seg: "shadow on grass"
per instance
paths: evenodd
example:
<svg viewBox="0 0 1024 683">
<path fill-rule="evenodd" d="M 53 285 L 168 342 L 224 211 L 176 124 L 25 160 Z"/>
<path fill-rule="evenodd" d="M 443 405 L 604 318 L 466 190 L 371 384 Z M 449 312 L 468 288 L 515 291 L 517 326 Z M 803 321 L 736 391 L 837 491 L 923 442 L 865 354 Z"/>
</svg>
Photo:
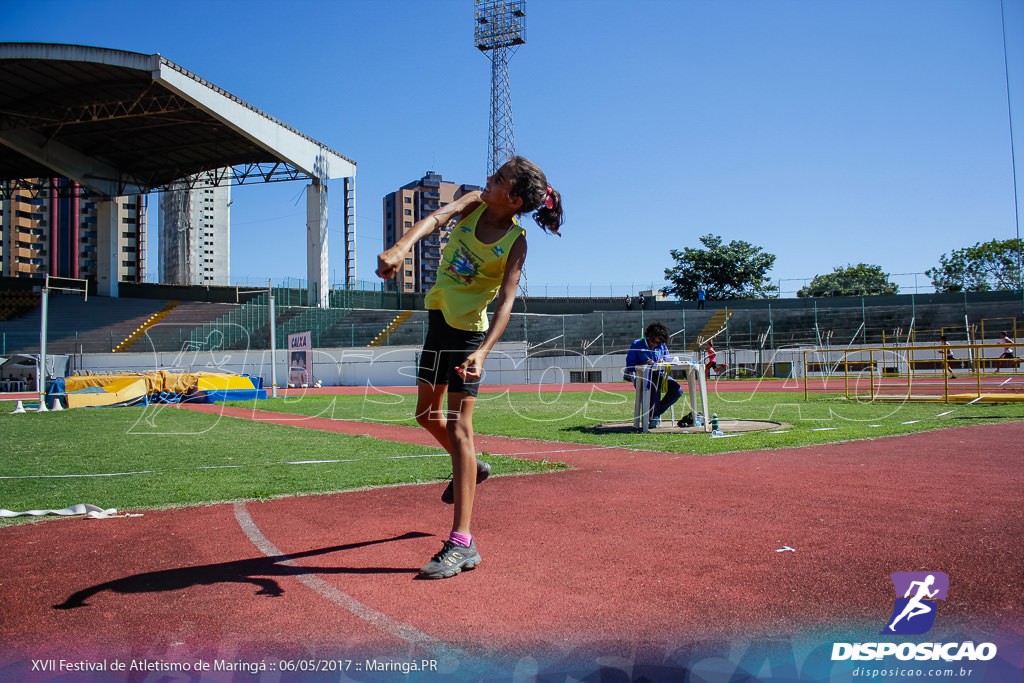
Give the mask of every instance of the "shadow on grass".
<svg viewBox="0 0 1024 683">
<path fill-rule="evenodd" d="M 591 435 L 596 435 L 602 433 L 596 426 L 581 426 L 577 425 L 577 426 L 568 427 L 560 429 L 559 431 L 565 433 L 579 433 Z"/>
<path fill-rule="evenodd" d="M 409 532 L 396 537 L 341 545 L 289 554 L 149 572 L 102 583 L 76 592 L 53 608 L 64 610 L 87 606 L 89 598 L 104 591 L 125 595 L 186 590 L 190 587 L 223 583 L 250 583 L 261 589 L 255 594 L 279 598 L 284 592 L 274 577 L 287 577 L 311 574 L 388 574 L 417 573 L 419 568 L 359 567 L 313 567 L 288 565 L 283 562 L 355 549 L 372 545 L 433 536 L 422 532 Z"/>
</svg>

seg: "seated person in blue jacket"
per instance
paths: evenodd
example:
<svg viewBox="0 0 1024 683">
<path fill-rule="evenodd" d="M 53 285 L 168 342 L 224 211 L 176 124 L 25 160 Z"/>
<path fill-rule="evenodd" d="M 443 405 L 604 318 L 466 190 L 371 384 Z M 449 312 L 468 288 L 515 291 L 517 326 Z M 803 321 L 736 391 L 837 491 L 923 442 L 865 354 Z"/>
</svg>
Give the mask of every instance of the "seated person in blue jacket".
<svg viewBox="0 0 1024 683">
<path fill-rule="evenodd" d="M 639 365 L 647 365 L 662 361 L 666 358 L 668 351 L 666 344 L 669 338 L 669 331 L 663 324 L 656 322 L 649 325 L 645 331 L 645 336 L 633 342 L 626 356 L 625 379 L 637 383 L 635 367 Z M 680 397 L 682 392 L 679 383 L 661 371 L 653 373 L 651 379 L 652 389 L 649 428 L 653 429 L 659 427 L 661 415 L 671 407 Z M 665 394 L 661 394 L 661 386 L 665 386 Z"/>
</svg>

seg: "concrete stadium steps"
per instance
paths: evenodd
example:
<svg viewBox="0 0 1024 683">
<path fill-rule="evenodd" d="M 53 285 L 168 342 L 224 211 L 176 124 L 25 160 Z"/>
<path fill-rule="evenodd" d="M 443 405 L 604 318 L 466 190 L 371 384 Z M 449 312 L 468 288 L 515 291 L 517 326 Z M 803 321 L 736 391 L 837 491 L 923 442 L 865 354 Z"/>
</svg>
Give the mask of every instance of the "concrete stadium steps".
<svg viewBox="0 0 1024 683">
<path fill-rule="evenodd" d="M 727 331 L 719 336 L 721 346 L 728 344 L 733 347 L 756 348 L 762 345 L 766 348 L 802 345 L 814 346 L 819 345 L 843 346 L 853 343 L 883 343 L 883 330 L 887 344 L 902 330 L 904 339 L 912 318 L 905 307 L 867 307 L 863 311 L 859 308 L 836 308 L 802 309 L 782 308 L 762 309 L 736 309 L 729 322 Z"/>
<path fill-rule="evenodd" d="M 771 328 L 771 334 L 764 347 L 810 345 L 889 344 L 897 340 L 906 341 L 912 324 L 917 342 L 937 342 L 943 330 L 951 342 L 965 342 L 967 337 L 965 313 L 976 334 L 981 334 L 979 323 L 986 318 L 985 335 L 988 340 L 997 339 L 1001 330 L 1012 327 L 1011 319 L 1016 317 L 1019 330 L 1024 319 L 1021 302 L 997 302 L 982 304 L 970 304 L 966 307 L 943 304 L 928 304 L 912 306 L 877 306 L 830 308 L 819 305 L 817 309 L 809 308 L 736 309 L 735 314 L 730 320 L 727 333 L 730 345 L 751 348 L 758 347 L 761 336 Z"/>
<path fill-rule="evenodd" d="M 161 321 L 147 329 L 143 335 L 127 350 L 131 352 L 178 352 L 188 342 L 192 331 L 225 315 L 239 306 L 239 304 L 187 302 L 180 304 L 167 314 Z"/>
<path fill-rule="evenodd" d="M 409 316 L 400 326 L 390 332 L 388 338 L 384 341 L 384 345 L 391 346 L 422 346 L 425 340 L 429 316 L 429 311 L 413 311 Z"/>
<path fill-rule="evenodd" d="M 299 316 L 302 309 L 298 307 L 289 307 L 276 309 L 275 324 L 275 329 L 277 333 L 277 348 L 287 348 L 287 342 L 288 334 L 292 334 L 296 325 L 291 322 Z M 250 333 L 250 348 L 270 349 L 270 325 L 268 324 Z"/>
<path fill-rule="evenodd" d="M 696 352 L 704 341 L 719 337 L 728 325 L 729 320 L 735 311 L 727 308 L 723 308 L 714 311 L 711 316 L 698 335 L 690 341 L 686 346 L 686 350 L 692 352 Z M 715 342 L 721 344 L 720 340 Z"/>
<path fill-rule="evenodd" d="M 915 329 L 917 333 L 916 337 L 919 342 L 925 340 L 937 342 L 943 328 L 952 343 L 963 341 L 966 337 L 964 314 L 968 314 L 971 325 L 979 325 L 984 321 L 986 339 L 997 340 L 1004 329 L 1013 335 L 1011 319 L 1016 319 L 1018 337 L 1024 336 L 1024 313 L 1024 301 L 1009 301 L 991 302 L 983 304 L 970 304 L 956 307 L 937 305 L 917 306 L 915 311 L 916 319 Z"/>
<path fill-rule="evenodd" d="M 24 315 L 31 313 L 32 310 L 38 308 L 40 304 L 40 294 L 34 292 L 22 291 L 4 291 L 0 293 L 0 321 L 14 320 Z"/>
<path fill-rule="evenodd" d="M 47 353 L 110 353 L 113 348 L 166 306 L 168 302 L 163 300 L 123 299 L 93 296 L 86 301 L 78 295 L 55 295 L 51 293 L 48 299 L 48 320 Z M 39 308 L 13 321 L 5 321 L 2 326 L 4 351 L 8 353 L 39 353 L 41 312 Z"/>
<path fill-rule="evenodd" d="M 387 345 L 391 345 L 392 334 L 396 332 L 412 315 L 412 311 L 402 311 L 392 320 L 388 324 L 385 328 L 380 331 L 367 346 L 374 347 Z"/>
<path fill-rule="evenodd" d="M 669 344 L 670 348 L 679 349 L 706 325 L 713 313 L 702 311 L 668 311 L 644 310 L 640 311 L 604 311 L 574 315 L 513 314 L 502 338 L 503 341 L 527 341 L 533 348 L 531 352 L 540 355 L 564 350 L 570 353 L 581 353 L 586 343 L 588 355 L 625 352 L 634 340 L 643 336 L 645 328 L 653 322 L 662 322 L 674 336 Z"/>
<path fill-rule="evenodd" d="M 718 335 L 719 347 L 758 348 L 764 337 L 764 347 L 813 346 L 828 341 L 834 346 L 865 343 L 878 344 L 891 343 L 897 337 L 905 340 L 913 318 L 919 341 L 937 341 L 940 328 L 945 327 L 951 340 L 963 340 L 963 309 L 946 305 L 919 305 L 833 308 L 730 308 L 726 331 Z M 561 315 L 513 313 L 501 341 L 528 341 L 534 355 L 544 355 L 581 352 L 584 345 L 603 335 L 587 349 L 589 355 L 624 352 L 634 340 L 642 336 L 647 325 L 656 321 L 665 324 L 674 335 L 668 347 L 676 353 L 691 345 L 711 325 L 716 331 L 722 327 L 714 318 L 725 319 L 724 308 L 701 310 L 598 311 L 590 313 Z M 353 317 L 332 331 L 332 338 L 317 346 L 358 346 L 366 343 L 396 315 L 397 311 L 367 311 L 353 311 Z M 996 305 L 971 305 L 967 310 L 974 325 L 984 316 L 994 320 L 986 329 L 988 339 L 995 339 L 1001 329 L 1012 327 L 1007 320 L 1001 325 L 995 319 L 1012 318 L 1016 312 L 1019 327 L 1024 327 L 1019 303 L 1009 302 Z M 427 312 L 418 310 L 390 339 L 390 345 L 421 345 L 426 328 Z"/>
<path fill-rule="evenodd" d="M 351 313 L 349 309 L 339 308 L 290 307 L 286 308 L 277 308 L 276 319 L 277 348 L 287 348 L 288 338 L 291 334 L 310 332 L 311 342 L 314 348 L 323 348 L 323 340 L 332 328 L 343 323 Z M 251 348 L 269 348 L 269 322 L 268 325 L 253 333 Z"/>
<path fill-rule="evenodd" d="M 324 348 L 367 347 L 402 311 L 391 309 L 356 309 L 349 312 L 345 319 L 320 333 L 319 340 L 314 340 L 315 347 Z M 385 341 L 384 346 L 396 345 Z M 422 343 L 417 340 L 416 344 Z"/>
<path fill-rule="evenodd" d="M 719 348 L 756 348 L 771 325 L 772 334 L 764 341 L 765 348 L 819 345 L 876 344 L 906 339 L 913 320 L 917 343 L 936 343 L 943 330 L 954 344 L 966 341 L 965 312 L 976 329 L 984 318 L 987 342 L 994 343 L 1004 328 L 1013 334 L 1013 317 L 1017 320 L 1017 337 L 1024 337 L 1024 318 L 1021 300 L 1010 297 L 1000 301 L 985 302 L 874 306 L 828 306 L 829 301 L 806 302 L 767 306 L 767 302 L 750 302 L 751 307 L 729 307 L 730 316 L 726 331 L 721 334 Z M 581 352 L 585 343 L 598 339 L 586 350 L 589 355 L 624 352 L 652 321 L 663 322 L 674 335 L 668 347 L 676 354 L 692 343 L 725 306 L 719 301 L 707 309 L 611 310 L 572 314 L 513 313 L 501 341 L 528 341 L 534 356 Z M 158 300 L 90 296 L 87 302 L 77 295 L 50 294 L 48 350 L 54 353 L 107 353 L 169 302 Z M 188 302 L 177 307 L 132 346 L 131 352 L 178 351 L 192 331 L 227 315 L 241 304 Z M 332 309 L 313 341 L 316 348 L 365 347 L 403 311 L 398 309 Z M 5 354 L 39 352 L 39 307 L 17 318 L 0 322 Z M 388 335 L 383 345 L 420 346 L 424 341 L 429 313 L 418 309 Z M 253 331 L 245 343 L 254 348 L 269 348 L 269 328 Z M 278 308 L 278 332 L 284 330 L 300 308 Z"/>
<path fill-rule="evenodd" d="M 180 301 L 170 301 L 163 309 L 148 319 L 125 339 L 118 343 L 112 350 L 113 353 L 125 352 L 144 336 L 149 329 L 156 325 L 180 304 Z"/>
</svg>

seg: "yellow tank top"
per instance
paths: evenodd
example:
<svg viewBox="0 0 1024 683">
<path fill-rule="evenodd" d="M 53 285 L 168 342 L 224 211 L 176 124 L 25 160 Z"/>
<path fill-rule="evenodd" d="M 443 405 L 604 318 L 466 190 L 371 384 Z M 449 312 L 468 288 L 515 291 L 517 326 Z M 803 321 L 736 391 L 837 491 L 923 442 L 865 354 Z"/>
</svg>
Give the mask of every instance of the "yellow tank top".
<svg viewBox="0 0 1024 683">
<path fill-rule="evenodd" d="M 496 296 L 504 275 L 508 254 L 516 239 L 525 234 L 525 230 L 516 221 L 513 227 L 497 242 L 489 244 L 482 243 L 475 237 L 475 228 L 480 217 L 487 207 L 482 201 L 478 208 L 458 223 L 452 231 L 443 253 L 437 273 L 437 280 L 425 298 L 424 305 L 429 310 L 441 310 L 447 323 L 454 328 L 469 331 L 484 331 L 488 329 L 487 306 Z"/>
</svg>

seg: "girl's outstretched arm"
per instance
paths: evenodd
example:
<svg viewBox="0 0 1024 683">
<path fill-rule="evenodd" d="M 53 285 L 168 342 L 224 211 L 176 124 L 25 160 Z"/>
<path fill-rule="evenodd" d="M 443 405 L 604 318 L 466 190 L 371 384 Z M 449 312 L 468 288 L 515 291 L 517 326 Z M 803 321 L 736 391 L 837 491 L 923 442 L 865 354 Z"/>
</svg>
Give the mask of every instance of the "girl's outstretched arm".
<svg viewBox="0 0 1024 683">
<path fill-rule="evenodd" d="M 480 200 L 481 191 L 473 191 L 438 209 L 425 218 L 419 221 L 390 248 L 378 255 L 378 266 L 376 274 L 383 279 L 390 279 L 396 276 L 404 260 L 405 256 L 415 243 L 447 224 L 454 216 L 466 216 L 478 207 Z"/>
<path fill-rule="evenodd" d="M 483 363 L 489 352 L 501 337 L 510 317 L 527 252 L 526 240 L 524 236 L 520 236 L 511 247 L 501 285 L 496 300 L 496 305 L 489 329 L 481 345 L 458 367 L 458 371 L 470 380 L 481 377 Z"/>
</svg>

